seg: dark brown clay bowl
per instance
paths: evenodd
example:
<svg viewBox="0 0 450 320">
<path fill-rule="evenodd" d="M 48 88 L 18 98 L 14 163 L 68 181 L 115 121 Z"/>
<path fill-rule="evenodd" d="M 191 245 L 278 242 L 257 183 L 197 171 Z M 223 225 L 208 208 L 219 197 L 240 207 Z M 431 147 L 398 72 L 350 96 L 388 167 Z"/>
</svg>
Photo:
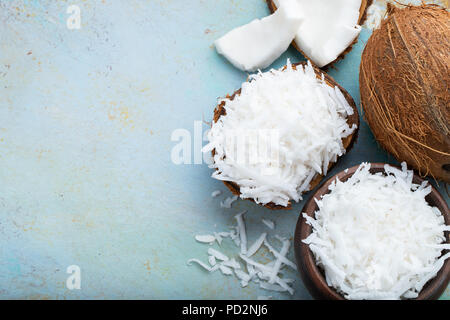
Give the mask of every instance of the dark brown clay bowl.
<svg viewBox="0 0 450 320">
<path fill-rule="evenodd" d="M 309 246 L 301 241 L 309 236 L 312 231 L 312 227 L 306 223 L 305 219 L 300 214 L 296 227 L 294 241 L 295 256 L 299 272 L 302 279 L 309 292 L 315 299 L 338 300 L 344 300 L 346 299 L 333 288 L 328 286 L 326 282 L 323 270 L 316 265 L 313 253 L 310 251 Z M 447 287 L 450 279 L 450 259 L 447 259 L 435 278 L 431 279 L 424 287 L 416 299 L 419 300 L 431 300 L 438 299 Z M 323 183 L 309 199 L 301 211 L 313 217 L 318 208 L 314 199 L 320 200 L 321 196 L 329 193 L 328 187 L 337 177 L 341 181 L 346 181 L 352 176 L 359 166 L 359 165 L 349 168 L 347 172 L 342 171 Z M 436 207 L 440 210 L 444 217 L 446 225 L 450 225 L 450 217 L 449 208 L 446 202 L 436 189 L 433 186 L 431 193 L 426 197 L 426 201 L 432 206 Z M 371 163 L 370 173 L 384 172 L 384 163 Z M 423 179 L 415 174 L 413 180 L 414 183 L 421 184 Z M 445 232 L 446 242 L 450 243 L 449 232 Z M 449 251 L 444 250 L 443 254 Z"/>
</svg>

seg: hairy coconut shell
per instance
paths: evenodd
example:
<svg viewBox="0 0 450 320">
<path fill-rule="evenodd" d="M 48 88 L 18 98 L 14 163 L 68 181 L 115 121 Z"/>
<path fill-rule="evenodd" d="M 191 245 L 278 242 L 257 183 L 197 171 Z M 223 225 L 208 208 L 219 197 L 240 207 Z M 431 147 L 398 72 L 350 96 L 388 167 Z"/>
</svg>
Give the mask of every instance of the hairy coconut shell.
<svg viewBox="0 0 450 320">
<path fill-rule="evenodd" d="M 450 12 L 435 5 L 407 6 L 402 9 L 389 7 L 388 18 L 383 21 L 379 29 L 375 30 L 369 39 L 362 55 L 359 75 L 361 102 L 365 117 L 375 137 L 381 146 L 396 157 L 400 161 L 405 161 L 422 175 L 429 175 L 450 183 L 450 75 L 449 71 L 450 61 Z"/>
<path fill-rule="evenodd" d="M 360 124 L 359 121 L 359 115 L 358 110 L 354 101 L 350 94 L 342 87 L 330 76 L 314 66 L 315 73 L 320 80 L 323 73 L 325 82 L 332 87 L 338 87 L 354 112 L 353 114 L 347 117 L 347 124 L 351 127 L 354 123 L 357 127 L 353 133 L 342 140 L 344 148 L 346 149 L 346 153 L 350 150 L 356 141 Z M 217 122 L 220 117 L 226 114 L 225 106 L 226 102 L 223 101 L 215 107 L 213 121 Z M 223 181 L 226 187 L 235 195 L 240 195 L 240 188 L 238 184 L 228 181 Z M 271 202 L 263 206 L 273 210 L 287 209 L 291 209 L 291 202 L 285 207 Z M 310 190 L 316 187 L 321 181 L 325 176 L 317 174 L 312 180 L 310 184 Z M 240 95 L 242 89 L 237 89 L 231 96 L 227 94 L 226 98 L 233 100 L 236 95 Z M 301 63 L 292 64 L 292 68 L 295 69 L 299 65 L 305 66 L 306 62 L 299 62 Z M 329 172 L 337 162 L 333 163 L 331 161 L 328 167 Z M 288 66 L 284 66 L 281 70 L 285 70 Z M 212 150 L 213 157 L 216 149 Z M 336 158 L 338 162 L 340 157 Z M 246 199 L 252 201 L 254 199 Z"/>
<path fill-rule="evenodd" d="M 359 12 L 360 12 L 359 18 L 358 20 L 358 24 L 361 25 L 364 23 L 367 15 L 367 11 L 368 7 L 372 4 L 373 0 L 362 0 Z M 336 59 L 325 66 L 322 67 L 322 69 L 326 69 L 327 68 L 337 61 L 338 61 L 344 58 L 347 53 L 350 52 L 353 46 L 357 41 L 358 37 L 352 42 L 354 43 L 350 44 L 348 48 L 339 55 Z M 271 13 L 273 13 L 278 9 L 273 1 L 273 0 L 266 0 L 266 2 Z M 294 39 L 291 44 L 298 51 L 303 55 L 306 59 L 311 60 L 299 47 L 296 43 Z M 310 62 L 314 65 L 315 65 L 313 61 Z"/>
</svg>

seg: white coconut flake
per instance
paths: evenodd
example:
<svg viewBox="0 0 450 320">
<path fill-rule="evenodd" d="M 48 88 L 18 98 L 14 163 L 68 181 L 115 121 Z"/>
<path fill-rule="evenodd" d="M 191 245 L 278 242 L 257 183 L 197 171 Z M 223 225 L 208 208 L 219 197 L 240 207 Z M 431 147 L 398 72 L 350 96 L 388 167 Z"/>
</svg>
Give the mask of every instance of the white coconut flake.
<svg viewBox="0 0 450 320">
<path fill-rule="evenodd" d="M 253 243 L 247 251 L 246 255 L 249 257 L 250 257 L 256 253 L 259 249 L 265 240 L 267 235 L 267 233 L 262 233 L 258 239 Z"/>
<path fill-rule="evenodd" d="M 222 240 L 223 240 L 221 235 L 218 233 L 214 232 L 214 235 L 215 239 L 220 246 L 222 242 Z"/>
<path fill-rule="evenodd" d="M 211 243 L 215 241 L 217 239 L 214 236 L 210 235 L 196 235 L 195 238 L 196 241 L 203 243 Z"/>
<path fill-rule="evenodd" d="M 233 270 L 230 268 L 221 264 L 219 267 L 220 271 L 225 275 L 231 275 L 233 274 Z"/>
<path fill-rule="evenodd" d="M 217 259 L 223 261 L 227 261 L 229 260 L 228 256 L 227 256 L 221 252 L 215 249 L 211 248 L 208 249 L 208 254 L 215 257 Z"/>
<path fill-rule="evenodd" d="M 277 284 L 270 284 L 266 282 L 261 282 L 260 285 L 261 288 L 266 290 L 279 292 L 283 292 L 287 291 L 286 289 Z"/>
<path fill-rule="evenodd" d="M 215 198 L 216 197 L 222 194 L 222 191 L 220 190 L 216 190 L 212 192 L 211 197 Z"/>
<path fill-rule="evenodd" d="M 241 254 L 247 254 L 247 239 L 246 235 L 245 224 L 243 218 L 243 214 L 245 214 L 245 211 L 236 215 L 235 217 L 237 221 L 239 233 L 240 241 Z"/>
<path fill-rule="evenodd" d="M 260 282 L 260 287 L 263 289 L 271 291 L 275 291 L 282 292 L 286 291 L 290 293 L 292 295 L 294 294 L 294 290 L 288 285 L 288 281 L 281 279 L 277 276 L 275 279 L 276 284 L 274 284 L 267 282 Z"/>
<path fill-rule="evenodd" d="M 259 263 L 249 258 L 242 254 L 240 254 L 241 259 L 248 263 L 249 264 L 255 267 L 262 272 L 263 276 L 264 274 L 265 273 L 272 273 L 272 268 L 264 265 L 264 264 Z"/>
<path fill-rule="evenodd" d="M 358 23 L 360 12 L 361 0 L 297 0 L 300 9 L 305 18 L 299 26 L 295 40 L 297 45 L 309 58 L 315 62 L 318 67 L 322 67 L 333 61 L 352 44 L 355 39 L 360 34 L 361 28 Z M 273 0 L 277 7 L 282 4 L 282 0 Z"/>
<path fill-rule="evenodd" d="M 298 66 L 294 71 L 288 59 L 286 71 L 276 70 L 250 75 L 249 81 L 242 84 L 241 93 L 232 99 L 224 98 L 226 114 L 221 116 L 213 125 L 207 136 L 209 143 L 203 148 L 203 152 L 215 151 L 213 164 L 209 167 L 216 169 L 211 176 L 216 179 L 236 183 L 240 188 L 240 198 L 251 199 L 260 204 L 272 203 L 286 207 L 291 200 L 299 202 L 302 198 L 301 194 L 310 189 L 310 184 L 314 177 L 327 171 L 329 164 L 335 161 L 346 152 L 341 140 L 354 132 L 357 126 L 348 127 L 347 118 L 351 108 L 346 99 L 341 99 L 339 88 L 329 87 L 323 79 L 318 79 L 310 63 L 306 67 Z"/>
<path fill-rule="evenodd" d="M 239 238 L 237 237 L 233 238 L 232 239 L 236 246 L 240 247 L 241 242 Z"/>
<path fill-rule="evenodd" d="M 208 258 L 208 262 L 209 262 L 211 266 L 215 266 L 217 262 L 216 263 L 216 258 L 213 256 L 209 256 Z"/>
<path fill-rule="evenodd" d="M 236 67 L 244 71 L 255 71 L 267 67 L 283 53 L 289 46 L 296 34 L 303 17 L 301 10 L 298 5 L 296 0 L 280 0 L 280 7 L 275 13 L 262 19 L 256 19 L 245 25 L 232 30 L 216 41 L 214 44 L 218 53 L 224 56 Z"/>
<path fill-rule="evenodd" d="M 442 254 L 449 244 L 445 242 L 444 231 L 448 230 L 441 212 L 428 204 L 425 198 L 431 191 L 431 187 L 425 183 L 419 185 L 413 183 L 413 172 L 408 170 L 403 162 L 401 170 L 390 166 L 385 166 L 386 175 L 369 173 L 370 164 L 364 162 L 346 182 L 336 180 L 329 187 L 330 192 L 317 201 L 318 208 L 314 218 L 303 213 L 306 222 L 312 226 L 312 234 L 302 242 L 308 244 L 316 259 L 316 263 L 324 269 L 327 284 L 333 287 L 348 299 L 407 299 L 416 298 L 426 283 L 434 278 L 446 260 L 450 257 L 450 253 Z"/>
<path fill-rule="evenodd" d="M 246 264 L 247 270 L 249 275 L 251 279 L 252 280 L 256 282 L 258 282 L 259 281 L 257 277 L 255 277 L 257 273 L 257 271 L 252 265 Z"/>
<path fill-rule="evenodd" d="M 216 242 L 219 237 L 228 238 L 231 240 L 239 240 L 236 246 L 240 249 L 238 255 L 244 264 L 239 263 L 235 258 L 231 258 L 218 250 L 211 247 L 207 249 L 209 266 L 197 259 L 192 259 L 188 260 L 188 265 L 196 263 L 210 273 L 220 269 L 222 274 L 229 276 L 234 274 L 240 283 L 241 287 L 246 287 L 252 282 L 257 284 L 263 289 L 272 291 L 294 293 L 293 289 L 289 284 L 293 282 L 293 279 L 284 278 L 284 272 L 280 272 L 285 265 L 295 268 L 293 264 L 286 256 L 289 246 L 289 239 L 275 235 L 276 238 L 282 242 L 283 246 L 280 252 L 274 249 L 267 241 L 267 233 L 260 234 L 254 241 L 251 246 L 247 249 L 247 239 L 245 225 L 243 218 L 244 211 L 235 216 L 236 222 L 236 226 L 231 227 L 231 232 L 215 232 L 214 235 Z M 266 263 L 262 263 L 250 258 L 259 252 L 264 243 L 276 259 Z"/>
<path fill-rule="evenodd" d="M 262 219 L 262 221 L 269 229 L 274 230 L 275 226 L 275 224 L 272 220 L 266 219 Z"/>
<path fill-rule="evenodd" d="M 276 283 L 278 284 L 289 292 L 289 294 L 293 295 L 295 291 L 294 290 L 293 288 L 288 285 L 286 281 L 283 280 L 278 277 L 276 277 Z"/>
<path fill-rule="evenodd" d="M 283 255 L 274 249 L 267 240 L 268 239 L 264 239 L 264 244 L 274 256 L 278 259 L 283 263 L 295 270 L 297 269 L 296 265 L 291 261 L 284 255 Z"/>
<path fill-rule="evenodd" d="M 250 275 L 241 270 L 237 269 L 233 271 L 235 271 L 237 277 L 241 280 L 241 284 L 243 287 L 247 286 L 249 282 L 251 279 Z"/>
<path fill-rule="evenodd" d="M 366 12 L 366 19 L 363 26 L 369 29 L 374 29 L 378 28 L 381 22 L 387 15 L 387 2 L 393 5 L 401 8 L 407 5 L 421 5 L 422 3 L 429 4 L 437 4 L 443 7 L 448 9 L 448 0 L 404 0 L 400 1 L 392 0 L 374 0 L 371 6 L 369 6 Z"/>
<path fill-rule="evenodd" d="M 239 197 L 235 195 L 235 196 L 228 197 L 224 200 L 220 202 L 220 206 L 223 208 L 230 209 L 232 205 L 238 198 Z"/>
</svg>

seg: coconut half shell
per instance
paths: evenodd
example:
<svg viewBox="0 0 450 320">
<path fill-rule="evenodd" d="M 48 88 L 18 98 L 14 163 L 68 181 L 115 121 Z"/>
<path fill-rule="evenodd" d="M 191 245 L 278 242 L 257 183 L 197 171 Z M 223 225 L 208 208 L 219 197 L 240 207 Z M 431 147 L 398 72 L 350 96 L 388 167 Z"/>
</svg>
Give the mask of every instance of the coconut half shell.
<svg viewBox="0 0 450 320">
<path fill-rule="evenodd" d="M 330 76 L 319 69 L 315 67 L 314 68 L 317 78 L 321 80 L 321 75 L 323 74 L 326 83 L 332 87 L 338 87 L 354 112 L 353 114 L 347 117 L 347 124 L 351 127 L 354 123 L 357 126 L 355 131 L 350 135 L 342 140 L 344 148 L 346 149 L 346 154 L 351 149 L 357 138 L 360 124 L 358 110 L 354 101 L 350 94 L 342 87 Z M 223 101 L 215 107 L 213 121 L 217 122 L 220 117 L 226 114 L 225 106 L 227 102 Z M 228 181 L 222 181 L 234 195 L 240 195 L 240 188 L 238 184 Z M 271 202 L 263 206 L 273 210 L 288 209 L 293 208 L 290 200 L 288 206 L 285 207 Z M 324 177 L 323 175 L 317 174 L 310 183 L 310 190 L 316 187 Z M 240 95 L 242 89 L 237 89 L 231 96 L 227 94 L 226 98 L 233 100 L 236 95 Z M 338 157 L 336 162 L 330 162 L 328 168 L 328 172 L 330 171 L 341 157 Z M 292 64 L 292 68 L 295 69 L 299 65 L 305 66 L 306 62 L 299 62 L 301 63 Z M 212 155 L 214 156 L 216 150 L 212 150 Z M 288 66 L 284 66 L 281 70 L 285 70 Z M 255 201 L 254 200 L 249 198 L 245 200 Z"/>
<path fill-rule="evenodd" d="M 358 20 L 358 24 L 361 25 L 363 24 L 365 20 L 367 15 L 367 11 L 368 7 L 372 4 L 373 0 L 362 0 L 359 12 L 360 12 L 359 18 Z M 322 69 L 326 69 L 327 68 L 337 61 L 338 61 L 344 58 L 347 53 L 350 52 L 354 44 L 357 42 L 358 38 L 356 38 L 351 45 L 336 58 L 336 59 L 325 66 L 322 67 Z M 266 2 L 271 13 L 273 13 L 278 9 L 273 1 L 273 0 L 266 0 Z M 303 55 L 306 59 L 311 60 L 299 47 L 294 40 L 293 42 L 292 40 L 292 46 Z M 314 65 L 312 61 L 310 62 Z M 313 1 L 315 0 L 310 0 Z"/>
</svg>

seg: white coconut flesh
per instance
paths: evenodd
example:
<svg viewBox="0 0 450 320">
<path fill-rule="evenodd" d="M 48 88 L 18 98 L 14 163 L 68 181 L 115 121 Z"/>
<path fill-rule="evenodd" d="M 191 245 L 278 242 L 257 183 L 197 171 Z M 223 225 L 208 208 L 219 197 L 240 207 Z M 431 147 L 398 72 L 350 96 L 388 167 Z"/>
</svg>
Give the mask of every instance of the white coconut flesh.
<svg viewBox="0 0 450 320">
<path fill-rule="evenodd" d="M 279 8 L 276 12 L 269 16 L 262 19 L 258 19 L 254 20 L 248 24 L 232 30 L 219 39 L 214 42 L 215 46 L 218 53 L 222 55 L 236 67 L 244 71 L 253 71 L 267 67 L 283 53 L 289 46 L 296 34 L 302 20 L 302 12 L 299 8 L 296 0 L 281 0 Z"/>
<path fill-rule="evenodd" d="M 337 59 L 341 53 L 345 51 L 359 35 L 361 28 L 358 23 L 360 12 L 361 0 L 296 0 L 299 7 L 304 18 L 298 29 L 297 33 L 295 37 L 295 42 L 301 51 L 319 67 L 323 67 Z M 276 7 L 283 5 L 283 0 L 274 0 Z"/>
<path fill-rule="evenodd" d="M 286 207 L 290 200 L 299 201 L 302 193 L 309 189 L 311 181 L 318 174 L 326 175 L 329 164 L 345 153 L 342 139 L 352 134 L 357 125 L 349 126 L 346 121 L 347 116 L 353 114 L 353 110 L 338 87 L 331 87 L 322 79 L 317 79 L 316 74 L 310 63 L 306 67 L 298 66 L 295 71 L 289 62 L 285 71 L 277 70 L 250 75 L 250 81 L 243 83 L 240 94 L 231 99 L 224 98 L 226 114 L 221 116 L 213 125 L 207 136 L 209 142 L 203 149 L 204 153 L 214 151 L 213 163 L 210 167 L 216 169 L 212 176 L 217 179 L 236 183 L 240 188 L 240 198 L 245 199 L 252 199 L 257 203 L 263 204 L 272 203 Z"/>
</svg>

